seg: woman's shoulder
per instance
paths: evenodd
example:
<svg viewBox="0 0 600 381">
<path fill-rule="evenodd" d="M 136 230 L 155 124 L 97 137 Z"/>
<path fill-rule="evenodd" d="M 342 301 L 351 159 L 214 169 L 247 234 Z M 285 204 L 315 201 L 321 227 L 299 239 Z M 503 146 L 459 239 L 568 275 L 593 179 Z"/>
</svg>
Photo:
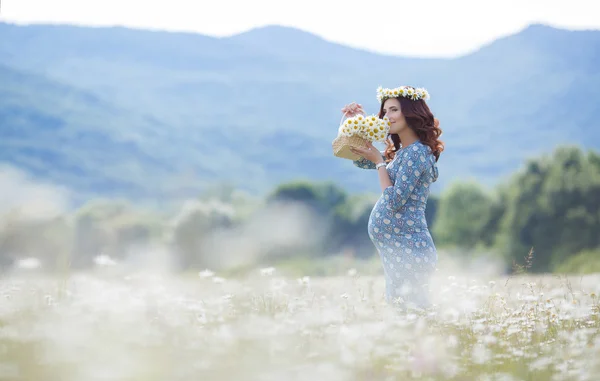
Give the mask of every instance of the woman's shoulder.
<svg viewBox="0 0 600 381">
<path fill-rule="evenodd" d="M 419 140 L 418 140 L 415 145 L 416 146 L 415 150 L 418 150 L 422 152 L 424 151 L 425 152 L 431 153 L 432 151 L 429 145 L 425 144 L 423 141 Z"/>
<path fill-rule="evenodd" d="M 420 162 L 424 164 L 429 162 L 432 166 L 436 166 L 436 162 L 435 157 L 431 148 L 426 144 L 420 141 L 416 141 L 416 142 L 407 147 L 406 148 L 403 153 L 404 159 L 411 160 L 415 160 Z"/>
<path fill-rule="evenodd" d="M 435 157 L 432 150 L 430 146 L 420 141 L 419 140 L 415 146 L 414 154 L 418 157 L 422 164 L 428 168 L 432 176 L 432 181 L 434 182 L 438 179 L 439 174 Z"/>
<path fill-rule="evenodd" d="M 405 157 L 406 156 L 412 156 L 425 155 L 427 156 L 431 154 L 432 156 L 432 151 L 430 147 L 422 142 L 422 141 L 419 140 L 406 147 L 406 149 L 402 150 Z"/>
</svg>

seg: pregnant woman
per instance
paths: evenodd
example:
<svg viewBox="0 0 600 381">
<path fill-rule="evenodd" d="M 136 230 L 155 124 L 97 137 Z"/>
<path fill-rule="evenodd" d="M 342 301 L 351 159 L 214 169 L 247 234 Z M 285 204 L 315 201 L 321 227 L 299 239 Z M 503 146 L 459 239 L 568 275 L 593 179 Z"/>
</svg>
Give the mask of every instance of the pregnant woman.
<svg viewBox="0 0 600 381">
<path fill-rule="evenodd" d="M 430 308 L 429 293 L 429 282 L 437 263 L 437 252 L 426 221 L 425 212 L 431 184 L 437 180 L 438 174 L 437 162 L 444 147 L 442 142 L 438 139 L 441 134 L 438 121 L 433 115 L 425 101 L 430 96 L 425 89 L 403 86 L 393 89 L 377 88 L 377 96 L 380 103 L 379 118 L 387 116 L 391 123 L 387 149 L 383 152 L 378 151 L 370 142 L 364 147 L 356 148 L 352 151 L 362 157 L 353 163 L 360 168 L 377 170 L 382 193 L 371 212 L 368 225 L 368 233 L 381 258 L 386 282 L 386 300 L 402 308 Z M 352 104 L 344 108 L 350 115 L 364 112 L 359 105 Z"/>
</svg>

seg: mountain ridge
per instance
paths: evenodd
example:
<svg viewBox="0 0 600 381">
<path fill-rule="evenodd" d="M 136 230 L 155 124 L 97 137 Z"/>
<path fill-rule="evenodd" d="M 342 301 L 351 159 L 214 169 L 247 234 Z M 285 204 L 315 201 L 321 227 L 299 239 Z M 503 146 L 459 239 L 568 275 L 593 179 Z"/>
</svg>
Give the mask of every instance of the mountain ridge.
<svg viewBox="0 0 600 381">
<path fill-rule="evenodd" d="M 363 104 L 369 113 L 376 113 L 375 87 L 408 84 L 426 87 L 432 95 L 429 105 L 440 120 L 446 147 L 439 164 L 441 175 L 435 191 L 460 178 L 473 177 L 489 185 L 518 168 L 527 156 L 548 151 L 562 142 L 597 148 L 600 144 L 598 134 L 584 130 L 599 118 L 595 105 L 600 96 L 600 32 L 573 33 L 550 27 L 526 27 L 523 33 L 503 38 L 477 52 L 453 59 L 417 59 L 384 55 L 344 47 L 292 28 L 291 34 L 307 37 L 304 57 L 294 51 L 267 47 L 274 29 L 266 28 L 242 38 L 197 38 L 187 33 L 135 31 L 132 35 L 125 27 L 68 29 L 20 26 L 15 27 L 0 23 L 0 54 L 2 67 L 83 91 L 69 103 L 57 104 L 54 111 L 45 105 L 53 96 L 39 91 L 33 80 L 4 89 L 4 97 L 39 121 L 27 123 L 31 131 L 48 129 L 43 117 L 55 115 L 67 127 L 62 145 L 70 150 L 61 160 L 85 163 L 79 170 L 51 171 L 53 180 L 67 183 L 87 194 L 95 193 L 94 184 L 107 180 L 97 193 L 123 194 L 127 196 L 195 192 L 210 182 L 227 181 L 253 192 L 264 192 L 280 182 L 298 178 L 320 180 L 331 179 L 352 191 L 379 191 L 371 174 L 331 155 L 331 143 L 337 131 L 341 107 L 352 100 Z M 22 163 L 30 152 L 14 144 L 1 158 L 8 163 Z M 112 148 L 118 153 L 113 164 L 98 168 L 84 156 L 98 157 Z M 80 130 L 101 133 L 102 145 L 89 142 L 83 148 L 75 137 Z M 0 127 L 14 131 L 20 117 L 2 110 L 0 102 Z M 35 133 L 22 134 L 23 145 L 36 146 Z M 145 182 L 152 179 L 171 190 L 159 190 Z M 293 37 L 278 41 L 293 47 Z M 182 176 L 188 180 L 183 186 L 174 179 Z M 577 61 L 569 60 L 569 54 L 577 54 Z M 215 162 L 229 169 L 223 172 Z M 122 170 L 117 165 L 118 160 L 124 163 Z"/>
</svg>

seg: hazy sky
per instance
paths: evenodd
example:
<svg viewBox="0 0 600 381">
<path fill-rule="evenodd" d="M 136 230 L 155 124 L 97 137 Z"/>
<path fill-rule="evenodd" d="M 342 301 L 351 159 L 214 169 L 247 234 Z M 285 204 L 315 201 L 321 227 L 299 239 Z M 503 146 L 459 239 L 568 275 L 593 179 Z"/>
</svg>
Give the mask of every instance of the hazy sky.
<svg viewBox="0 0 600 381">
<path fill-rule="evenodd" d="M 238 33 L 259 26 L 274 24 L 296 27 L 316 34 L 328 40 L 376 52 L 417 56 L 453 56 L 463 54 L 499 37 L 517 32 L 531 23 L 541 23 L 568 29 L 600 29 L 600 0 L 432 0 L 410 1 L 403 0 L 355 1 L 309 0 L 295 1 L 273 0 L 78 0 L 1 0 L 1 20 L 22 23 L 40 22 L 69 23 L 88 25 L 120 25 L 153 29 L 192 31 L 214 36 L 225 36 Z"/>
</svg>

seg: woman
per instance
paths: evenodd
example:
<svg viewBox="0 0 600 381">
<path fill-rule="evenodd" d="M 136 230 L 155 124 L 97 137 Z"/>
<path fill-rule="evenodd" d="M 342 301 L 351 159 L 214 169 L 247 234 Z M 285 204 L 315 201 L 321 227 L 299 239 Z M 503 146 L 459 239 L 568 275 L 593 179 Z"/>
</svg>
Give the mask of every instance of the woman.
<svg viewBox="0 0 600 381">
<path fill-rule="evenodd" d="M 437 161 L 444 148 L 443 143 L 438 139 L 441 134 L 438 121 L 431 112 L 425 101 L 429 96 L 426 90 L 404 86 L 394 89 L 378 89 L 378 98 L 381 103 L 379 117 L 387 116 L 391 123 L 389 134 L 391 139 L 384 153 L 380 152 L 370 142 L 363 148 L 356 148 L 351 150 L 363 158 L 353 162 L 358 167 L 377 170 L 382 193 L 371 212 L 368 225 L 368 233 L 382 260 L 386 283 L 386 301 L 405 307 L 426 308 L 430 306 L 428 282 L 436 267 L 437 259 L 437 252 L 426 222 L 425 211 L 431 184 L 438 179 Z M 350 116 L 364 112 L 359 105 L 352 104 L 344 108 Z"/>
</svg>

